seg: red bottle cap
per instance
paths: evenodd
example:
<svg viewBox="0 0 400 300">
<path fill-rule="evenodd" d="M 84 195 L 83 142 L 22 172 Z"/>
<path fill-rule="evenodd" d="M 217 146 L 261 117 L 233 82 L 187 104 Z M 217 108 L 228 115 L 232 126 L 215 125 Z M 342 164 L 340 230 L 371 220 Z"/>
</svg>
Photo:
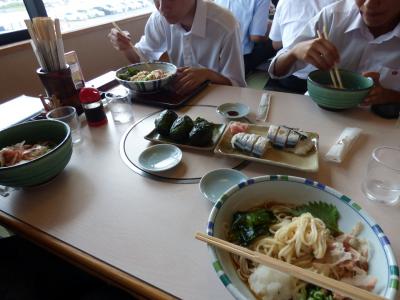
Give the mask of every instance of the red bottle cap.
<svg viewBox="0 0 400 300">
<path fill-rule="evenodd" d="M 85 87 L 80 90 L 79 97 L 81 103 L 91 103 L 96 102 L 101 100 L 101 95 L 99 91 L 95 88 L 89 87 Z"/>
</svg>

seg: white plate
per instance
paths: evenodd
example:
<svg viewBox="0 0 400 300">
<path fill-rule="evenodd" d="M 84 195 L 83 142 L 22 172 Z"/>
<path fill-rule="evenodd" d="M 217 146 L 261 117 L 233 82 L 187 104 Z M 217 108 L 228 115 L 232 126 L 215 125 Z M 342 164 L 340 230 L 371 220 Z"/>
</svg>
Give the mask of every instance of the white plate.
<svg viewBox="0 0 400 300">
<path fill-rule="evenodd" d="M 241 118 L 245 116 L 250 112 L 250 107 L 242 103 L 225 103 L 219 106 L 218 106 L 216 111 L 221 115 L 226 118 L 231 119 L 236 119 Z"/>
<path fill-rule="evenodd" d="M 210 172 L 204 175 L 201 180 L 199 186 L 200 186 L 200 190 L 204 197 L 213 203 L 217 202 L 221 195 L 226 192 L 229 188 L 247 180 L 247 176 L 241 172 L 233 169 L 218 169 Z"/>
<path fill-rule="evenodd" d="M 182 157 L 182 151 L 176 146 L 169 144 L 158 144 L 150 147 L 144 150 L 139 156 L 138 161 L 141 166 L 144 170 L 154 172 L 158 172 L 168 170 L 174 167 L 181 161 Z"/>
</svg>

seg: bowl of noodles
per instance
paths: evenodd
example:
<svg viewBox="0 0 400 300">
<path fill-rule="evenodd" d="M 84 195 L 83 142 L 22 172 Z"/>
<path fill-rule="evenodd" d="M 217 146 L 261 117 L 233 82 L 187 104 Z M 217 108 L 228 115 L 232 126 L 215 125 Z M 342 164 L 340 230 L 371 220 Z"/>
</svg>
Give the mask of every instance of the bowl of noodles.
<svg viewBox="0 0 400 300">
<path fill-rule="evenodd" d="M 207 229 L 208 234 L 240 245 L 287 262 L 370 291 L 388 299 L 395 299 L 399 282 L 398 267 L 388 239 L 378 224 L 356 203 L 349 198 L 335 190 L 318 182 L 293 176 L 271 175 L 253 178 L 231 188 L 225 192 L 214 206 L 209 217 Z M 266 299 L 285 300 L 294 299 L 324 299 L 328 300 L 343 299 L 338 295 L 275 270 L 228 253 L 212 246 L 208 246 L 212 257 L 212 264 L 219 278 L 235 299 L 249 299 L 253 300 Z"/>
<path fill-rule="evenodd" d="M 163 62 L 145 62 L 134 64 L 121 68 L 116 71 L 116 78 L 120 84 L 131 90 L 135 92 L 144 93 L 153 93 L 158 91 L 162 88 L 168 85 L 174 77 L 177 71 L 177 67 L 171 63 Z"/>
<path fill-rule="evenodd" d="M 50 180 L 61 172 L 66 166 L 70 160 L 72 153 L 72 149 L 71 130 L 67 124 L 57 120 L 36 120 L 15 125 L 0 131 L 0 185 L 12 187 L 27 187 L 42 184 Z"/>
</svg>

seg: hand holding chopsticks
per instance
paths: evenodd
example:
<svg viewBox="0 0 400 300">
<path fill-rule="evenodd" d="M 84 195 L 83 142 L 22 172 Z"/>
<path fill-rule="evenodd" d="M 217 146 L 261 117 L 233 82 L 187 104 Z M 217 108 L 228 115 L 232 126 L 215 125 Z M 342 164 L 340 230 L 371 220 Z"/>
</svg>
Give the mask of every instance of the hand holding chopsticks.
<svg viewBox="0 0 400 300">
<path fill-rule="evenodd" d="M 140 61 L 146 62 L 146 58 L 144 58 L 142 54 L 138 51 L 131 41 L 129 43 L 131 48 L 136 54 L 139 57 Z M 116 22 L 112 22 L 112 23 L 114 27 L 122 36 L 126 37 L 126 35 L 118 25 Z"/>
<path fill-rule="evenodd" d="M 231 253 L 236 254 L 258 263 L 265 265 L 274 269 L 301 279 L 305 281 L 330 290 L 335 291 L 342 295 L 353 299 L 366 300 L 384 300 L 385 298 L 343 282 L 339 281 L 333 279 L 296 266 L 257 252 L 248 249 L 206 234 L 199 232 L 195 234 L 196 239 L 206 242 L 211 245 L 215 246 Z"/>
<path fill-rule="evenodd" d="M 334 87 L 337 88 L 343 89 L 344 88 L 342 82 L 340 74 L 335 64 L 332 71 L 332 69 L 331 68 L 330 73 L 331 79 Z M 321 33 L 318 29 L 317 31 L 318 37 L 329 41 L 327 33 L 326 28 L 327 27 L 323 26 L 323 31 L 322 35 Z"/>
</svg>

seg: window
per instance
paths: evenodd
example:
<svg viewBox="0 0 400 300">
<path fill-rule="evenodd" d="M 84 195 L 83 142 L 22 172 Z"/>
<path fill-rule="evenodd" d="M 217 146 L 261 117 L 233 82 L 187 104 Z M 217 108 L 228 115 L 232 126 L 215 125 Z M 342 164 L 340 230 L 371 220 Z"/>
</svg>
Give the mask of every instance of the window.
<svg viewBox="0 0 400 300">
<path fill-rule="evenodd" d="M 29 17 L 22 0 L 16 1 L 5 1 L 0 2 L 0 33 L 4 33 L 16 31 L 23 29 L 26 29 L 24 22 L 24 19 L 30 18 Z"/>
<path fill-rule="evenodd" d="M 150 12 L 154 9 L 154 5 L 152 1 L 146 0 L 115 0 L 111 1 L 99 0 L 43 0 L 48 16 L 60 19 L 62 30 L 65 31 L 75 30 L 80 28 L 93 26 L 101 23 L 105 23 L 119 19 L 142 14 Z"/>
<path fill-rule="evenodd" d="M 155 8 L 152 0 L 54 0 L 0 0 L 0 46 L 6 44 L 29 39 L 29 35 L 24 22 L 25 19 L 41 16 L 48 16 L 60 19 L 62 31 L 69 31 L 91 26 L 137 15 L 148 13 L 154 10 Z"/>
<path fill-rule="evenodd" d="M 25 25 L 23 20 L 29 18 L 29 17 L 24 5 L 23 0 L 19 0 L 17 1 L 0 1 L 0 41 L 8 39 L 6 40 L 10 42 L 14 42 L 20 39 L 24 39 L 28 38 Z M 6 44 L 6 41 L 0 44 Z M 11 38 L 14 37 L 14 39 Z"/>
</svg>

